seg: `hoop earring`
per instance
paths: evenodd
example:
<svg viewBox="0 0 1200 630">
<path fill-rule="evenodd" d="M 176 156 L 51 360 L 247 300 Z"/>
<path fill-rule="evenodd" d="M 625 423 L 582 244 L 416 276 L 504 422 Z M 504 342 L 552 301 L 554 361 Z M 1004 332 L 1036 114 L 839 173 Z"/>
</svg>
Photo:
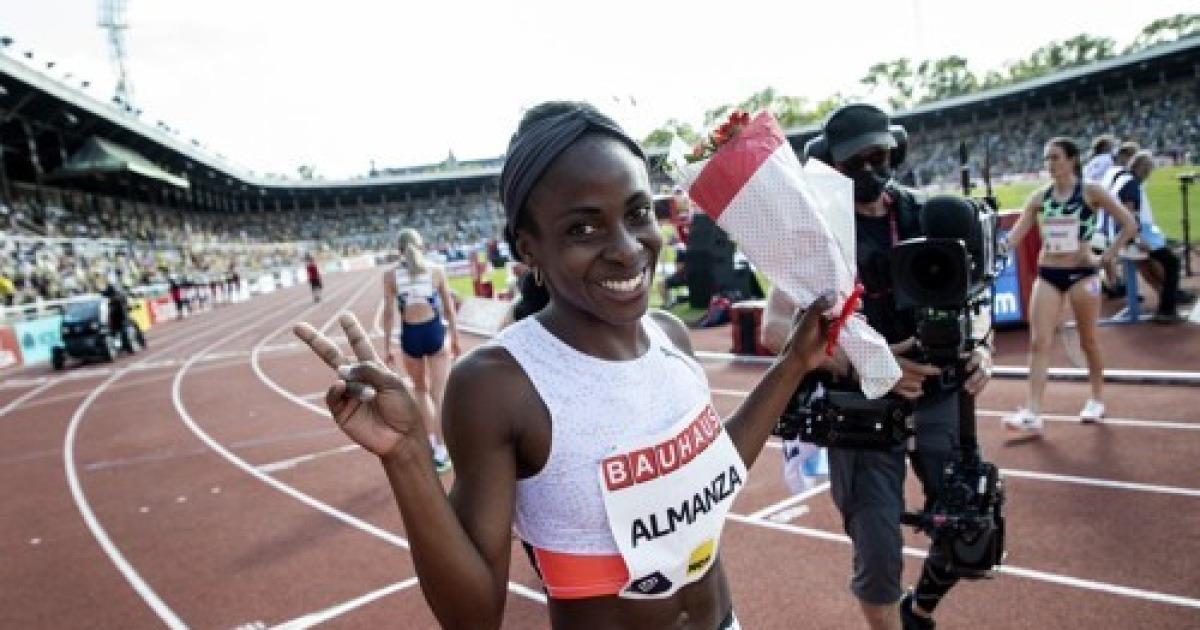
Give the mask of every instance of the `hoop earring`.
<svg viewBox="0 0 1200 630">
<path fill-rule="evenodd" d="M 543 280 L 541 272 L 538 267 L 532 267 L 531 272 L 532 272 L 534 281 L 537 286 L 543 286 Z"/>
</svg>

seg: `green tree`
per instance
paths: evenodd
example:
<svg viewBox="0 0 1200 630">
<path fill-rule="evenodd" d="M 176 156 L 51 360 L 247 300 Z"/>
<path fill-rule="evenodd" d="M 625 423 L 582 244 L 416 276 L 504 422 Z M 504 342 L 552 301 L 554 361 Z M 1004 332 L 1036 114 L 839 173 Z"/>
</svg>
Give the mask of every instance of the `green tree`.
<svg viewBox="0 0 1200 630">
<path fill-rule="evenodd" d="M 979 82 L 968 66 L 967 59 L 953 55 L 939 59 L 922 61 L 917 67 L 917 76 L 921 91 L 919 102 L 923 103 L 941 100 L 971 93 L 977 90 Z"/>
<path fill-rule="evenodd" d="M 1130 45 L 1123 51 L 1127 54 L 1141 51 L 1163 43 L 1167 43 L 1194 36 L 1200 35 L 1200 14 L 1179 14 L 1171 17 L 1161 18 L 1153 21 L 1144 28 Z"/>
<path fill-rule="evenodd" d="M 907 109 L 913 105 L 916 88 L 915 75 L 911 60 L 907 58 L 900 58 L 891 61 L 876 63 L 869 68 L 866 75 L 860 79 L 860 83 L 868 88 L 869 92 L 884 97 L 893 111 L 899 111 Z"/>
<path fill-rule="evenodd" d="M 1110 58 L 1115 55 L 1116 44 L 1113 39 L 1106 37 L 1095 37 L 1084 34 L 1080 34 L 1062 43 L 1067 57 L 1067 67 L 1081 66 Z"/>
<path fill-rule="evenodd" d="M 700 141 L 701 136 L 690 124 L 671 118 L 663 126 L 649 133 L 643 141 L 644 145 L 650 147 L 665 147 L 669 146 L 673 137 L 677 136 L 690 145 L 694 145 Z"/>
</svg>

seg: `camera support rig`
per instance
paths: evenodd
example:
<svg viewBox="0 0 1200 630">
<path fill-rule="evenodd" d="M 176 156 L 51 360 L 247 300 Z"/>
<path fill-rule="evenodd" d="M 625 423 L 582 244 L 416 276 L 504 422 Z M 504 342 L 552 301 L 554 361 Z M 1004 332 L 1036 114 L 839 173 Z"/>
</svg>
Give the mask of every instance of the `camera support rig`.
<svg viewBox="0 0 1200 630">
<path fill-rule="evenodd" d="M 958 457 L 945 463 L 940 484 L 922 512 L 907 512 L 902 515 L 901 522 L 929 535 L 933 545 L 941 547 L 942 557 L 947 559 L 946 571 L 960 578 L 975 579 L 994 577 L 996 568 L 1003 563 L 1005 555 L 1005 519 L 1003 510 L 1005 498 L 1002 476 L 995 465 L 982 459 L 976 432 L 975 397 L 960 387 L 958 394 L 959 414 L 959 434 Z M 959 369 L 966 369 L 964 360 Z"/>
</svg>

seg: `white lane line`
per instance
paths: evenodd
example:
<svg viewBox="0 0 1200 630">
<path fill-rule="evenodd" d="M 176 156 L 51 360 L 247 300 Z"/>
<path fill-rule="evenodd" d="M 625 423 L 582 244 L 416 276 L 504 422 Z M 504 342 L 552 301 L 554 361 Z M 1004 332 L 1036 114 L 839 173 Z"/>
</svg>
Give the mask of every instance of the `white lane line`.
<svg viewBox="0 0 1200 630">
<path fill-rule="evenodd" d="M 382 321 L 385 309 L 385 308 L 389 306 L 385 300 L 381 300 L 379 305 L 377 307 L 373 318 L 372 335 L 382 337 L 384 333 L 382 326 Z"/>
<path fill-rule="evenodd" d="M 1129 427 L 1180 430 L 1191 431 L 1200 431 L 1200 423 L 1194 423 L 1148 420 L 1128 418 L 1106 418 L 1096 425 L 1125 426 Z M 1042 419 L 1054 422 L 1064 422 L 1074 424 L 1081 424 L 1078 416 L 1047 414 L 1041 414 Z M 748 391 L 728 389 L 711 389 L 713 396 L 724 396 L 738 398 L 747 398 Z M 975 414 L 992 417 L 1003 417 L 1011 415 L 1013 411 L 977 409 Z"/>
<path fill-rule="evenodd" d="M 308 614 L 288 622 L 272 626 L 273 630 L 304 630 L 337 617 L 358 607 L 365 605 L 389 595 L 413 587 L 419 583 L 417 578 L 413 577 L 366 594 L 338 605 L 313 613 Z"/>
<path fill-rule="evenodd" d="M 1007 565 L 1003 565 L 998 571 L 1039 581 L 1093 591 L 1191 608 L 1200 608 L 1200 599 L 1192 598 L 1103 582 L 1065 576 L 1049 572 Z M 822 530 L 785 523 L 779 523 L 768 520 L 756 520 L 740 514 L 728 513 L 728 519 L 746 524 L 824 540 L 850 544 L 848 536 L 833 533 Z M 925 551 L 905 546 L 902 553 L 911 557 L 923 558 L 928 555 Z"/>
<path fill-rule="evenodd" d="M 1190 497 L 1200 497 L 1200 489 L 1196 489 L 1111 480 L 1019 470 L 1001 469 L 1001 474 L 1005 477 L 1010 477 L 1067 483 L 1108 488 L 1112 488 Z"/>
<path fill-rule="evenodd" d="M 65 470 L 70 491 L 86 525 L 102 548 L 133 588 L 169 628 L 182 630 L 187 627 L 175 613 L 140 576 L 116 546 L 91 508 L 79 480 L 74 450 L 75 438 L 84 415 L 93 403 L 109 386 L 123 375 L 123 371 L 115 371 L 111 376 L 93 390 L 77 408 L 70 421 L 65 439 L 63 456 Z"/>
<path fill-rule="evenodd" d="M 116 546 L 92 509 L 81 484 L 75 454 L 75 444 L 79 428 L 85 415 L 96 399 L 114 383 L 131 371 L 127 368 L 111 370 L 106 380 L 94 388 L 80 404 L 70 419 L 64 439 L 63 454 L 64 469 L 70 493 L 86 525 L 101 548 L 133 588 L 168 627 L 174 629 L 183 629 L 187 627 L 175 613 L 140 576 Z M 194 339 L 189 337 L 157 350 L 150 356 L 160 356 Z M 215 330 L 221 331 L 237 327 L 245 321 L 252 319 L 253 312 L 244 317 L 228 322 Z"/>
<path fill-rule="evenodd" d="M 1108 425 L 1141 428 L 1150 428 L 1193 431 L 1200 431 L 1200 423 L 1193 423 L 1149 420 L 1126 418 L 1109 418 L 1105 417 L 1098 425 Z M 1042 414 L 1041 418 L 1046 421 L 1063 422 L 1074 424 L 1082 424 L 1078 416 L 1047 414 Z M 992 417 L 1003 417 L 1013 414 L 1014 411 L 989 410 L 977 409 L 976 414 Z"/>
<path fill-rule="evenodd" d="M 18 408 L 26 402 L 44 391 L 56 383 L 54 380 L 49 380 L 33 389 L 23 394 L 6 405 L 0 411 L 0 418 Z"/>
<path fill-rule="evenodd" d="M 1148 370 L 1113 369 L 1104 369 L 1105 376 L 1112 380 L 1128 380 L 1135 379 L 1176 381 L 1180 383 L 1200 383 L 1200 372 L 1194 371 Z M 729 353 L 706 351 L 696 351 L 695 356 L 702 361 L 735 363 L 761 365 L 765 366 L 773 363 L 776 358 L 769 356 L 741 355 Z M 1082 379 L 1088 376 L 1087 370 L 1083 368 L 1067 368 L 1051 367 L 1048 373 L 1049 378 L 1068 379 Z M 997 376 L 1025 378 L 1029 375 L 1027 366 L 1003 365 L 996 365 L 993 372 Z"/>
<path fill-rule="evenodd" d="M 767 517 L 767 520 L 784 523 L 794 520 L 810 512 L 809 505 L 798 505 L 782 510 Z"/>
<path fill-rule="evenodd" d="M 830 483 L 826 481 L 819 484 L 801 493 L 796 494 L 774 504 L 768 506 L 750 514 L 747 518 L 758 520 L 766 518 L 775 513 L 792 507 L 826 491 L 830 489 Z"/>
<path fill-rule="evenodd" d="M 44 376 L 36 377 L 24 378 L 24 377 L 8 379 L 0 383 L 0 389 L 14 389 L 39 385 L 52 379 Z"/>
<path fill-rule="evenodd" d="M 304 463 L 325 457 L 360 450 L 360 447 L 356 444 L 351 444 L 337 448 L 315 453 L 300 456 L 267 464 L 259 465 L 258 469 L 265 473 L 273 473 L 292 468 L 299 464 Z"/>
</svg>

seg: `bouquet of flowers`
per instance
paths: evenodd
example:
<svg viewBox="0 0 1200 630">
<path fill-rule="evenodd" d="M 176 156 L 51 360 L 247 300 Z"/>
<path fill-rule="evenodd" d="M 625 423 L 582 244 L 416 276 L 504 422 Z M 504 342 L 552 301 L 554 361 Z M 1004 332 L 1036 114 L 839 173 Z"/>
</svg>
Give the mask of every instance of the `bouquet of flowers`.
<svg viewBox="0 0 1200 630">
<path fill-rule="evenodd" d="M 830 341 L 841 345 L 860 376 L 863 393 L 872 399 L 887 393 L 902 375 L 885 339 L 860 318 L 855 316 L 862 290 L 856 279 L 853 194 L 851 181 L 815 159 L 802 167 L 774 117 L 767 111 L 753 116 L 736 110 L 723 124 L 689 152 L 675 143 L 667 159 L 674 178 L 686 189 L 692 201 L 733 237 L 749 260 L 803 309 L 828 290 L 835 290 L 838 302 L 830 315 L 836 317 Z"/>
</svg>

